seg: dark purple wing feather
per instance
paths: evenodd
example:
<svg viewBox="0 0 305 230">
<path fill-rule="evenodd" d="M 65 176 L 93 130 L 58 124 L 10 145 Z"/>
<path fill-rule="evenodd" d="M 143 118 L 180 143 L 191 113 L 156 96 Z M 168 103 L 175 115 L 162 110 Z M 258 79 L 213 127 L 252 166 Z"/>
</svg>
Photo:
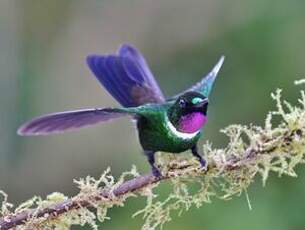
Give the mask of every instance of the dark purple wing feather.
<svg viewBox="0 0 305 230">
<path fill-rule="evenodd" d="M 108 121 L 117 118 L 128 115 L 133 115 L 132 113 L 126 112 L 119 109 L 114 109 L 108 108 L 102 109 L 99 108 L 95 109 L 90 109 L 70 111 L 63 112 L 59 113 L 55 113 L 36 118 L 29 122 L 21 126 L 18 130 L 18 135 L 46 135 L 50 134 L 63 132 L 69 130 L 83 127 L 95 124 L 101 122 Z"/>
<path fill-rule="evenodd" d="M 87 57 L 87 63 L 89 67 L 99 81 L 118 102 L 125 107 L 135 107 L 147 103 L 161 103 L 165 101 L 164 97 L 146 62 L 140 52 L 133 47 L 125 44 L 121 46 L 117 55 L 91 55 Z"/>
<path fill-rule="evenodd" d="M 120 56 L 127 57 L 131 59 L 136 68 L 134 68 L 134 73 L 137 72 L 139 77 L 141 76 L 143 77 L 145 82 L 153 89 L 154 89 L 155 94 L 160 101 L 164 100 L 164 97 L 162 92 L 152 73 L 149 68 L 144 58 L 138 50 L 130 45 L 126 44 L 122 45 L 119 51 Z M 131 66 L 130 68 L 125 68 L 131 70 L 132 70 Z"/>
</svg>

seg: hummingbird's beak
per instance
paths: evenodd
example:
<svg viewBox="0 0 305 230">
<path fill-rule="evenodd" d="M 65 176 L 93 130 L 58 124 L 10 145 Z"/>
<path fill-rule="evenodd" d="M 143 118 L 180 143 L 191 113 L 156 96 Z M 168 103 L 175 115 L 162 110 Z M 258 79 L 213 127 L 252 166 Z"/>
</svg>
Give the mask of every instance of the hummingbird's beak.
<svg viewBox="0 0 305 230">
<path fill-rule="evenodd" d="M 205 99 L 201 102 L 195 105 L 195 108 L 201 109 L 207 106 L 205 105 L 208 105 L 208 98 Z"/>
</svg>

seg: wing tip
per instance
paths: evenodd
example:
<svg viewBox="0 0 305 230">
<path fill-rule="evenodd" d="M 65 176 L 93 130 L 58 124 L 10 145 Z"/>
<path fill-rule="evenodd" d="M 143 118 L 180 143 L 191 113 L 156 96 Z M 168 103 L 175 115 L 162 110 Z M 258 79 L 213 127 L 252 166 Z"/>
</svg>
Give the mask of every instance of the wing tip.
<svg viewBox="0 0 305 230">
<path fill-rule="evenodd" d="M 221 55 L 221 56 L 216 64 L 213 68 L 211 72 L 213 76 L 217 76 L 217 75 L 221 68 L 225 60 L 225 56 L 223 55 Z"/>
<path fill-rule="evenodd" d="M 60 134 L 64 132 L 65 131 L 54 130 L 56 131 L 34 131 L 30 129 L 28 130 L 19 128 L 17 131 L 17 135 L 20 136 L 24 137 L 31 136 L 46 136 L 56 134 Z"/>
<path fill-rule="evenodd" d="M 139 50 L 133 45 L 129 43 L 122 43 L 119 47 L 117 51 L 117 55 L 119 56 L 128 56 L 129 53 L 135 54 L 139 53 Z M 93 65 L 94 61 L 98 58 L 102 58 L 109 55 L 107 55 L 90 54 L 86 56 L 86 62 L 89 67 Z M 111 54 L 115 56 L 116 56 L 116 54 Z"/>
<path fill-rule="evenodd" d="M 22 126 L 18 128 L 16 133 L 18 134 L 16 135 L 22 136 L 26 136 L 26 131 L 25 131 L 23 126 Z"/>
<path fill-rule="evenodd" d="M 55 134 L 60 134 L 65 132 L 70 131 L 74 129 L 78 129 L 78 127 L 72 127 L 66 130 L 61 130 L 57 129 L 51 130 L 45 130 L 38 127 L 31 127 L 31 125 L 34 125 L 30 122 L 28 123 L 26 123 L 18 128 L 16 133 L 17 133 L 18 136 L 47 136 Z"/>
<path fill-rule="evenodd" d="M 17 129 L 17 135 L 22 136 L 32 136 L 39 135 L 41 134 L 32 131 L 29 128 L 27 124 L 25 124 L 21 126 Z"/>
<path fill-rule="evenodd" d="M 33 130 L 30 126 L 32 125 L 32 122 L 27 122 L 29 123 L 26 123 L 22 125 L 18 128 L 16 133 L 18 134 L 16 135 L 23 136 L 31 136 L 46 135 L 47 133 L 37 131 Z"/>
<path fill-rule="evenodd" d="M 129 54 L 130 53 L 134 55 L 136 54 L 136 56 L 139 52 L 139 50 L 137 50 L 137 48 L 131 44 L 127 43 L 124 43 L 120 45 L 118 51 L 118 55 L 124 57 L 124 56 L 128 56 Z"/>
<path fill-rule="evenodd" d="M 101 56 L 94 54 L 89 54 L 91 55 L 87 55 L 86 58 L 86 62 L 88 66 L 92 69 L 94 67 L 94 63 L 97 58 Z"/>
</svg>

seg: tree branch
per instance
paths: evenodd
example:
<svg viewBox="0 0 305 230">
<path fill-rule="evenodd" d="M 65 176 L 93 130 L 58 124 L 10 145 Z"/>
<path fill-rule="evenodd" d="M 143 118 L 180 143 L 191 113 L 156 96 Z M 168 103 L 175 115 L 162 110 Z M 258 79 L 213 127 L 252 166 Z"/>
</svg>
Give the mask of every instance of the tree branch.
<svg viewBox="0 0 305 230">
<path fill-rule="evenodd" d="M 74 199 L 72 198 L 65 201 L 55 204 L 51 206 L 38 211 L 38 212 L 34 209 L 13 215 L 4 217 L 0 219 L 0 229 L 4 230 L 12 228 L 18 225 L 21 225 L 34 216 L 38 218 L 48 215 L 49 218 L 53 218 L 57 216 L 67 212 L 73 209 L 77 209 L 81 207 L 89 207 L 93 204 L 89 202 L 87 198 L 82 199 L 84 200 Z M 127 181 L 122 184 L 113 190 L 113 195 L 117 196 L 121 196 L 126 194 L 130 192 L 133 192 L 146 186 L 150 184 L 154 184 L 160 181 L 168 179 L 171 176 L 165 176 L 158 178 L 155 177 L 150 173 Z M 112 194 L 106 189 L 101 188 L 99 194 L 101 196 L 96 196 L 94 200 L 99 201 L 103 199 L 103 198 L 107 199 L 111 197 Z"/>
<path fill-rule="evenodd" d="M 62 201 L 40 210 L 33 209 L 25 211 L 12 215 L 5 216 L 0 219 L 0 229 L 5 230 L 21 225 L 25 223 L 30 219 L 34 217 L 36 218 L 45 217 L 49 219 L 55 218 L 59 216 L 72 210 L 81 208 L 86 207 L 92 207 L 93 203 L 88 201 L 88 197 L 84 197 L 81 199 L 77 198 L 77 199 L 72 198 Z M 118 197 L 131 193 L 144 188 L 149 185 L 155 184 L 162 181 L 172 178 L 178 177 L 185 174 L 183 173 L 189 169 L 194 171 L 203 170 L 196 166 L 183 162 L 178 166 L 170 166 L 169 170 L 164 176 L 157 178 L 151 173 L 145 175 L 139 176 L 133 179 L 124 182 L 112 191 L 107 190 L 109 189 L 100 188 L 99 195 L 94 197 L 95 202 L 101 201 L 104 199 L 111 199 L 113 196 Z M 249 161 L 252 159 L 254 159 L 257 153 L 252 149 L 248 148 L 245 152 L 246 158 L 240 159 L 235 158 L 231 158 L 227 163 L 224 170 L 234 170 L 242 166 L 241 162 Z M 202 171 L 202 175 L 206 173 L 211 169 L 217 167 L 215 163 L 211 163 L 206 171 Z"/>
<path fill-rule="evenodd" d="M 4 230 L 12 228 L 18 225 L 22 225 L 24 223 L 29 219 L 34 216 L 38 218 L 48 215 L 50 219 L 69 211 L 73 209 L 77 209 L 81 207 L 88 207 L 92 205 L 87 199 L 80 200 L 71 198 L 67 200 L 53 205 L 44 209 L 40 210 L 36 213 L 36 210 L 34 209 L 13 215 L 4 217 L 0 219 L 0 229 Z M 162 180 L 166 179 L 166 177 L 156 178 L 151 174 L 144 175 L 125 182 L 113 191 L 114 196 L 120 196 L 144 187 L 148 185 L 148 184 L 152 184 Z M 100 201 L 103 198 L 109 199 L 111 193 L 105 189 L 101 189 L 99 196 L 96 197 L 96 201 Z"/>
</svg>

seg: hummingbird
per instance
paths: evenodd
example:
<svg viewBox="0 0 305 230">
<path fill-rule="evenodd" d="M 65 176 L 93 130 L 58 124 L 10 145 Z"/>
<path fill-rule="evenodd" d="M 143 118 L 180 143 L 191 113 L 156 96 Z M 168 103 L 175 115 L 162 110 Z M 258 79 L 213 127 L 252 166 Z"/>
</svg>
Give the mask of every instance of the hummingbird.
<svg viewBox="0 0 305 230">
<path fill-rule="evenodd" d="M 122 44 L 116 54 L 100 55 L 91 55 L 87 56 L 86 61 L 89 68 L 93 74 L 104 87 L 122 106 L 118 108 L 93 108 L 53 113 L 38 117 L 22 125 L 17 132 L 20 135 L 28 136 L 33 135 L 46 135 L 63 132 L 112 120 L 121 117 L 128 116 L 135 120 L 140 143 L 151 167 L 154 177 L 162 177 L 161 173 L 155 162 L 155 153 L 159 151 L 173 153 L 180 153 L 191 149 L 192 155 L 198 159 L 202 168 L 205 169 L 207 164 L 204 158 L 199 154 L 197 144 L 202 134 L 202 129 L 207 121 L 207 113 L 209 102 L 208 98 L 217 75 L 224 61 L 224 56 L 222 56 L 210 72 L 200 81 L 188 89 L 172 97 L 166 98 L 162 92 L 149 67 L 141 52 L 129 44 Z"/>
</svg>

